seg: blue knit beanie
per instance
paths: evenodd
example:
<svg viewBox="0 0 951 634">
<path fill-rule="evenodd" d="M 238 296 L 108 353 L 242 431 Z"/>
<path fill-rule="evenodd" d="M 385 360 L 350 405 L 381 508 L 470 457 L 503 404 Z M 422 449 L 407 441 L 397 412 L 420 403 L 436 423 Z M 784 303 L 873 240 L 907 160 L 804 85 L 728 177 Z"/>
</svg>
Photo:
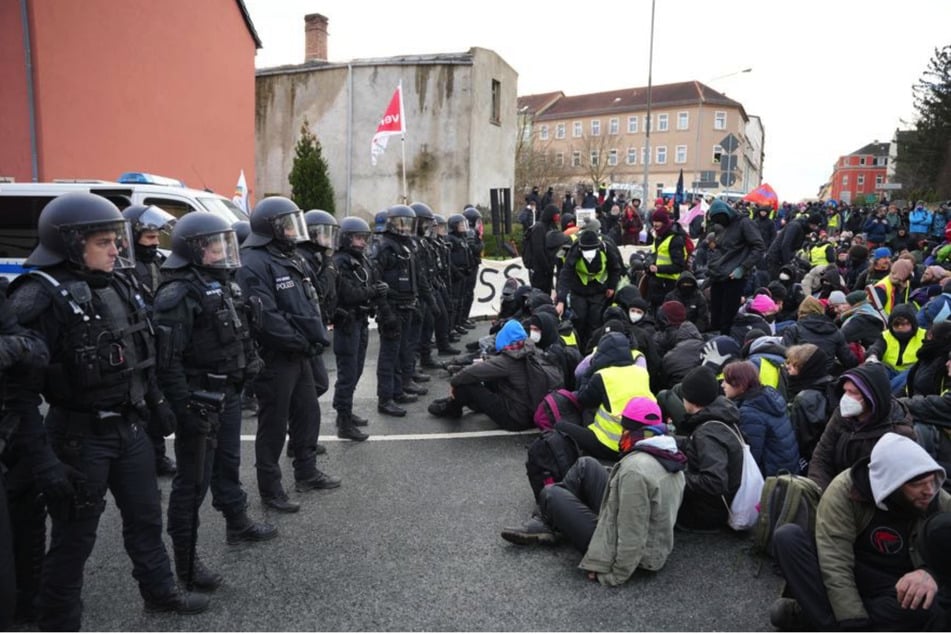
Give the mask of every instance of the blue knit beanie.
<svg viewBox="0 0 951 634">
<path fill-rule="evenodd" d="M 497 352 L 499 352 L 508 346 L 526 339 L 527 335 L 521 323 L 516 319 L 510 319 L 496 335 L 495 346 Z"/>
</svg>

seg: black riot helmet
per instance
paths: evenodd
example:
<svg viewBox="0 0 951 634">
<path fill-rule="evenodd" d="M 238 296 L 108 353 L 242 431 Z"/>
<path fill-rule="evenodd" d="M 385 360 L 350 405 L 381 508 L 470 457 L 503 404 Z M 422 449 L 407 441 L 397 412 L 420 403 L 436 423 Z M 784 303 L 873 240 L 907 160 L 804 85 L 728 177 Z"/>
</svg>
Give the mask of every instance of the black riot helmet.
<svg viewBox="0 0 951 634">
<path fill-rule="evenodd" d="M 309 239 L 312 243 L 322 248 L 329 250 L 333 250 L 337 248 L 338 240 L 339 226 L 337 221 L 332 214 L 323 210 L 316 209 L 307 211 L 304 215 L 308 233 Z"/>
<path fill-rule="evenodd" d="M 122 214 L 130 223 L 134 239 L 138 240 L 143 232 L 150 231 L 156 231 L 170 234 L 177 219 L 171 214 L 155 205 L 147 205 L 135 204 L 122 210 Z"/>
<path fill-rule="evenodd" d="M 186 215 L 176 223 L 172 231 L 171 254 L 162 266 L 163 269 L 179 269 L 191 265 L 203 268 L 232 270 L 240 267 L 240 259 L 238 242 L 235 230 L 227 220 L 213 213 L 193 212 Z"/>
<path fill-rule="evenodd" d="M 277 196 L 272 196 L 264 198 L 257 202 L 252 211 L 250 217 L 251 233 L 244 242 L 243 246 L 255 247 L 267 245 L 273 241 L 285 247 L 291 246 L 308 239 L 305 221 L 302 212 L 295 202 L 285 197 Z"/>
<path fill-rule="evenodd" d="M 250 235 L 251 231 L 250 221 L 242 220 L 241 221 L 237 221 L 232 224 L 232 228 L 235 232 L 239 247 L 243 243 L 246 238 Z"/>
<path fill-rule="evenodd" d="M 416 226 L 416 234 L 419 236 L 426 236 L 434 221 L 434 214 L 432 210 L 427 204 L 420 202 L 415 202 L 410 205 L 417 217 Z"/>
<path fill-rule="evenodd" d="M 475 207 L 469 206 L 463 211 L 463 215 L 467 220 L 469 228 L 473 230 L 478 236 L 481 239 L 484 229 L 482 215 Z"/>
<path fill-rule="evenodd" d="M 448 226 L 445 216 L 438 214 L 434 214 L 433 224 L 431 230 L 431 236 L 435 237 L 438 236 L 446 237 L 448 230 Z"/>
<path fill-rule="evenodd" d="M 85 192 L 74 192 L 57 196 L 43 208 L 38 221 L 38 233 L 39 243 L 23 264 L 27 266 L 44 267 L 66 262 L 75 267 L 85 270 L 102 270 L 97 267 L 87 268 L 85 257 L 87 238 L 105 238 L 110 233 L 117 251 L 112 269 L 134 268 L 131 234 L 129 224 L 115 204 L 103 197 Z"/>
<path fill-rule="evenodd" d="M 369 225 L 364 219 L 354 216 L 350 216 L 343 219 L 340 224 L 340 249 L 347 249 L 363 253 L 370 240 L 371 231 Z M 353 243 L 353 238 L 363 238 L 363 246 L 358 246 Z"/>
<path fill-rule="evenodd" d="M 406 205 L 393 205 L 387 209 L 386 232 L 397 235 L 404 236 L 411 236 L 415 234 L 416 215 L 414 210 L 410 207 Z"/>
<path fill-rule="evenodd" d="M 383 234 L 386 230 L 387 218 L 388 210 L 381 210 L 376 213 L 374 217 L 374 222 L 373 233 L 378 234 Z"/>
<path fill-rule="evenodd" d="M 468 223 L 466 218 L 461 214 L 453 214 L 448 219 L 448 228 L 450 233 L 456 233 L 465 234 L 468 229 Z"/>
</svg>

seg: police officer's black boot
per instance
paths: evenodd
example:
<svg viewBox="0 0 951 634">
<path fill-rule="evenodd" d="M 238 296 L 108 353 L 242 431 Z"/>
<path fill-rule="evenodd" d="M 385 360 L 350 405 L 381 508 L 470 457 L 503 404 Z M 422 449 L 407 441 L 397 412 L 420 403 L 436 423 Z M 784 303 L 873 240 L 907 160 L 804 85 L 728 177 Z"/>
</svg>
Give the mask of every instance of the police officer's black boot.
<svg viewBox="0 0 951 634">
<path fill-rule="evenodd" d="M 223 581 L 222 576 L 212 571 L 206 567 L 196 552 L 195 554 L 193 582 L 194 589 L 201 592 L 211 592 L 217 589 Z M 174 547 L 174 562 L 177 576 L 182 583 L 187 583 L 189 566 L 189 556 L 190 550 L 188 547 L 182 548 Z"/>
<path fill-rule="evenodd" d="M 161 596 L 145 595 L 145 611 L 149 613 L 174 612 L 181 614 L 197 614 L 206 611 L 210 600 L 208 595 L 201 592 L 188 592 L 182 591 L 175 587 L 167 594 Z"/>
<path fill-rule="evenodd" d="M 264 522 L 255 522 L 247 515 L 246 510 L 230 515 L 226 515 L 226 540 L 229 545 L 233 545 L 244 542 L 257 542 L 270 540 L 277 536 L 279 530 L 274 526 Z"/>
<path fill-rule="evenodd" d="M 352 412 L 351 412 L 350 416 L 353 423 L 355 425 L 358 427 L 366 427 L 369 421 L 365 418 L 358 415 Z"/>
<path fill-rule="evenodd" d="M 337 434 L 338 438 L 351 440 L 361 442 L 368 439 L 369 435 L 359 430 L 352 419 L 352 414 L 342 411 L 337 413 L 336 423 L 337 425 Z"/>
</svg>

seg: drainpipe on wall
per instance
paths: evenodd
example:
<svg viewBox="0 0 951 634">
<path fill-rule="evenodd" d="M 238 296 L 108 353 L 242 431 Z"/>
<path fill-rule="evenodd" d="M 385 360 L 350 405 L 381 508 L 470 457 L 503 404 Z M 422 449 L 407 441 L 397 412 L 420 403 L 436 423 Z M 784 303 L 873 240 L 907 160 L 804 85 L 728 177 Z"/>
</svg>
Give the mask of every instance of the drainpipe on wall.
<svg viewBox="0 0 951 634">
<path fill-rule="evenodd" d="M 348 63 L 348 98 L 347 121 L 347 194 L 346 215 L 351 216 L 352 163 L 353 158 L 352 145 L 353 98 L 353 81 L 352 64 Z"/>
<path fill-rule="evenodd" d="M 29 123 L 31 154 L 31 161 L 32 181 L 36 183 L 39 179 L 38 170 L 38 157 L 34 91 L 30 33 L 27 0 L 20 0 L 21 12 L 21 23 L 23 32 L 24 56 L 26 71 L 27 95 L 28 101 Z"/>
</svg>

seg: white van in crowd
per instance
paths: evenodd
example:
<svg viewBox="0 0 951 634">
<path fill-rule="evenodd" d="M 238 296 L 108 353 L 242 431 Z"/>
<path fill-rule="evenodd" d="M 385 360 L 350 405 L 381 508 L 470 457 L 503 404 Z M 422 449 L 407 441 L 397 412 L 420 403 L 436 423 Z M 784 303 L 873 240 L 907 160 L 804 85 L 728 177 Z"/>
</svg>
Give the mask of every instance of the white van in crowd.
<svg viewBox="0 0 951 634">
<path fill-rule="evenodd" d="M 38 218 L 45 205 L 58 195 L 78 191 L 94 193 L 112 201 L 121 209 L 133 204 L 155 205 L 177 217 L 195 211 L 217 213 L 231 224 L 249 217 L 228 198 L 211 192 L 183 187 L 180 182 L 141 173 L 125 173 L 120 178 L 121 182 L 93 180 L 68 180 L 48 182 L 0 183 L 0 275 L 12 278 L 23 272 L 22 263 L 37 245 Z"/>
</svg>

